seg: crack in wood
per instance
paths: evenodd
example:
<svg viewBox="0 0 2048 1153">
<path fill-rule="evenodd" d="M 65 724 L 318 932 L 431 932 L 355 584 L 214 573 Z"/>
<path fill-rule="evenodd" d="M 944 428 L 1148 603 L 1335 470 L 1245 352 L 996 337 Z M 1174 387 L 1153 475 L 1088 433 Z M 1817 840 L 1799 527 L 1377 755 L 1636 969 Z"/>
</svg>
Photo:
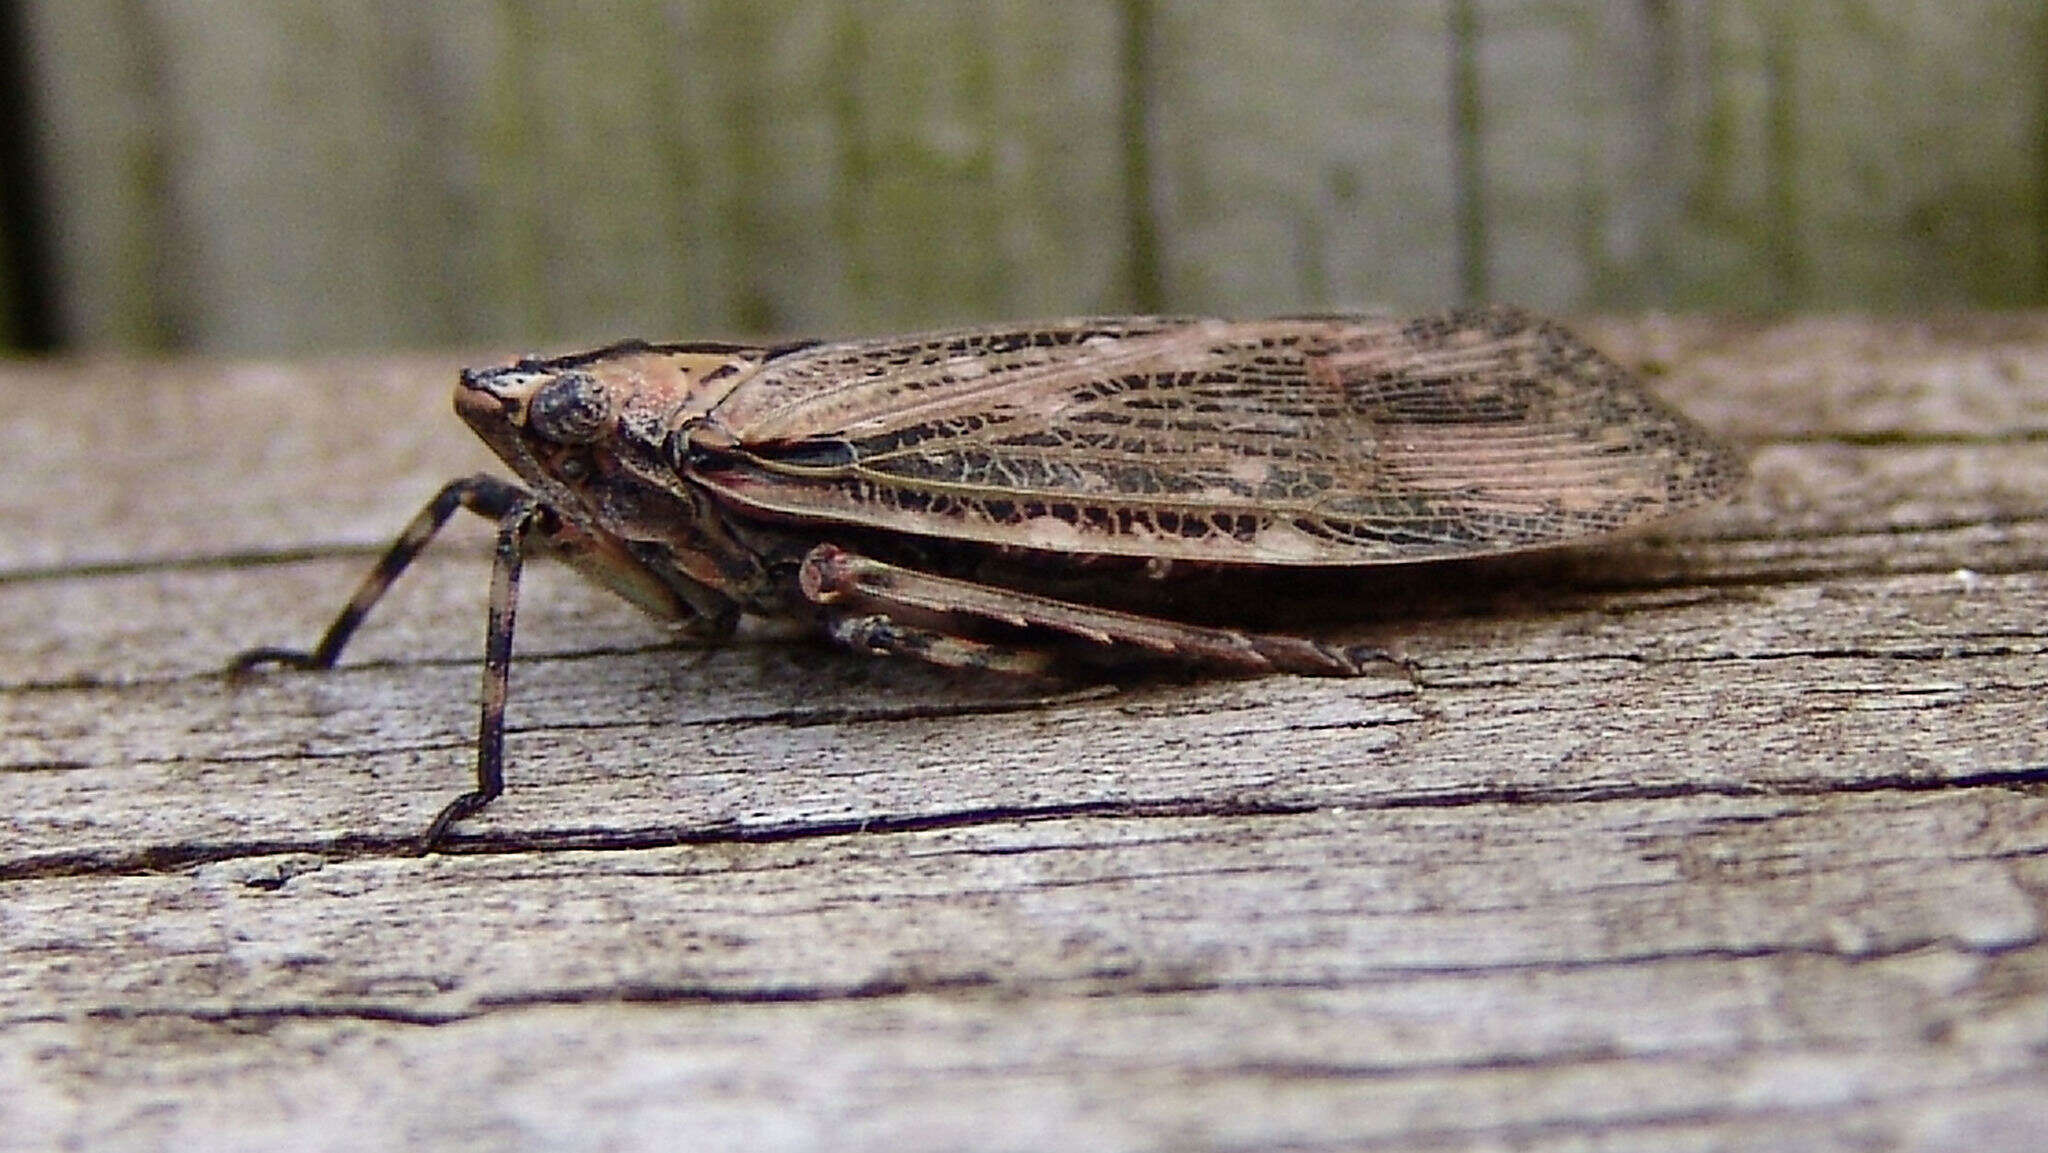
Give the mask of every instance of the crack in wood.
<svg viewBox="0 0 2048 1153">
<path fill-rule="evenodd" d="M 450 838 L 437 852 L 446 855 L 500 855 L 566 851 L 621 852 L 726 844 L 772 844 L 852 836 L 884 836 L 1002 824 L 1070 819 L 1234 819 L 1295 816 L 1334 809 L 1349 811 L 1451 810 L 1483 806 L 1596 805 L 1700 797 L 1818 797 L 1886 792 L 1920 793 L 1994 789 L 2033 789 L 2048 785 L 2048 765 L 1945 776 L 1901 772 L 1820 784 L 1796 782 L 1628 784 L 1547 788 L 1503 786 L 1431 791 L 1393 797 L 1246 800 L 1241 797 L 1166 801 L 1110 800 L 1039 805 L 994 806 L 937 813 L 882 815 L 752 826 L 729 823 L 698 827 L 607 828 L 601 831 L 470 833 Z M 149 875 L 235 859 L 311 853 L 333 860 L 414 856 L 414 837 L 349 834 L 339 837 L 166 845 L 138 853 L 100 852 L 31 855 L 0 864 L 0 883 L 78 876 Z"/>
</svg>

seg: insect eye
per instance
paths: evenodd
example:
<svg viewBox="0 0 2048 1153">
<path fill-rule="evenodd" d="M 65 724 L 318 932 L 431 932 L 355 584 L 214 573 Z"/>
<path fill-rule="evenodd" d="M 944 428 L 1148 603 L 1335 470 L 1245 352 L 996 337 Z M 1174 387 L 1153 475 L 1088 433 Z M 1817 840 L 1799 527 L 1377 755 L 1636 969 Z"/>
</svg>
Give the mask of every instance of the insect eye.
<svg viewBox="0 0 2048 1153">
<path fill-rule="evenodd" d="M 592 442 L 604 434 L 611 419 L 613 406 L 611 391 L 599 380 L 587 372 L 571 371 L 555 377 L 535 392 L 528 405 L 527 422 L 529 429 L 540 437 L 562 444 L 579 444 Z"/>
</svg>

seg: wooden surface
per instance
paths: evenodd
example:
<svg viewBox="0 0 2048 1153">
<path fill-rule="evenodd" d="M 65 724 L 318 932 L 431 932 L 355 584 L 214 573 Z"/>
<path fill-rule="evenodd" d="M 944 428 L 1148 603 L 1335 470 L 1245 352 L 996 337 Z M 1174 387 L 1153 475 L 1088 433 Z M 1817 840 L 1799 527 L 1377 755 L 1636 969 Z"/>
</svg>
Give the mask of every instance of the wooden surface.
<svg viewBox="0 0 2048 1153">
<path fill-rule="evenodd" d="M 1416 675 L 1159 684 L 1035 706 L 1014 688 L 787 644 L 692 652 L 563 572 L 534 570 L 514 670 L 510 790 L 443 856 L 409 857 L 405 843 L 467 776 L 489 534 L 465 523 L 402 584 L 338 671 L 228 684 L 216 670 L 243 645 L 311 640 L 378 547 L 443 478 L 486 462 L 445 408 L 454 357 L 261 365 L 98 361 L 0 372 L 0 1148 L 1144 1149 L 2035 1148 L 2048 1116 L 2048 755 L 2042 715 L 2048 587 L 2048 314 L 1897 322 L 1644 319 L 1586 327 L 1702 422 L 1752 447 L 1755 477 L 1742 502 L 1662 536 L 1559 566 L 1548 585 L 1452 590 L 1394 632 Z"/>
<path fill-rule="evenodd" d="M 874 333 L 1001 317 L 1140 311 L 1258 314 L 1501 299 L 1553 311 L 1655 307 L 1916 309 L 2048 302 L 2047 11 L 2037 0 L 1655 0 L 1285 0 L 984 0 L 979 4 L 862 0 L 358 0 L 227 4 L 169 0 L 21 0 L 54 276 L 45 284 L 73 347 L 262 352 L 457 347 L 491 341 L 590 344 L 625 335 L 716 337 Z"/>
</svg>

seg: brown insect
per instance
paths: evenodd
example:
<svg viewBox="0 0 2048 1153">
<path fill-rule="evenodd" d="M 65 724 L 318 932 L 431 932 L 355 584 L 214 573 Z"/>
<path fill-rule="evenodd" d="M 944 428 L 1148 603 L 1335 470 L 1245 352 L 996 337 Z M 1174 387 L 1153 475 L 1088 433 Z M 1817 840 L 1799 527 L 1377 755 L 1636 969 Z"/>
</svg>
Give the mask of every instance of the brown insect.
<svg viewBox="0 0 2048 1153">
<path fill-rule="evenodd" d="M 1733 456 L 1642 392 L 1629 373 L 1560 327 L 1508 309 L 1405 319 L 1342 317 L 1236 321 L 1117 317 L 848 342 L 776 345 L 626 343 L 587 353 L 462 372 L 455 409 L 529 487 L 479 475 L 449 483 L 402 533 L 311 651 L 259 648 L 237 657 L 236 672 L 268 664 L 327 669 L 386 588 L 458 507 L 497 519 L 499 527 L 486 638 L 476 788 L 448 803 L 423 835 L 426 848 L 501 793 L 503 727 L 519 570 L 529 551 L 560 556 L 640 606 L 702 638 L 728 637 L 743 614 L 799 620 L 851 649 L 1024 674 L 1053 674 L 1079 663 L 1160 660 L 1238 671 L 1353 675 L 1385 657 L 1377 651 L 1172 619 L 1172 591 L 1186 575 L 1397 564 L 1513 552 L 1588 541 L 1724 497 L 1741 474 Z"/>
</svg>

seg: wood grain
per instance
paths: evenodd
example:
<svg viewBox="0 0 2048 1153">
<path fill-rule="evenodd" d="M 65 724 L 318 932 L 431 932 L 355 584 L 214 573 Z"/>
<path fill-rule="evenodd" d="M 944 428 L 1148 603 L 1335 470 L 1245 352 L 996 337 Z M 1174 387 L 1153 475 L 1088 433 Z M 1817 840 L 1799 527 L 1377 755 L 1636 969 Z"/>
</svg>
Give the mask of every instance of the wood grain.
<svg viewBox="0 0 2048 1153">
<path fill-rule="evenodd" d="M 1900 2 L 1337 0 L 1237 5 L 1204 0 L 989 0 L 973 5 L 845 0 L 464 0 L 212 5 L 176 0 L 20 0 L 25 72 L 54 276 L 41 282 L 69 347 L 269 353 L 525 342 L 590 346 L 611 338 L 864 335 L 1013 317 L 1144 311 L 1257 315 L 1507 299 L 1551 312 L 1597 309 L 2006 307 L 2048 299 L 2041 142 L 2048 125 L 2041 59 L 2048 23 L 2037 0 Z M 1453 103 L 1454 74 L 1471 83 L 1469 115 Z"/>
<path fill-rule="evenodd" d="M 695 651 L 560 571 L 534 570 L 514 669 L 510 791 L 440 856 L 407 856 L 408 840 L 468 774 L 488 530 L 466 524 L 409 575 L 337 671 L 228 683 L 217 670 L 242 645 L 311 640 L 380 544 L 442 478 L 484 463 L 444 408 L 452 357 L 255 365 L 119 362 L 0 366 L 0 690 L 0 1148 L 735 1147 L 760 1148 L 2031 1148 L 2048 1116 L 2048 809 L 2041 707 L 2048 584 L 2048 315 L 1922 321 L 1626 319 L 1586 327 L 1680 407 L 1750 448 L 1754 478 L 1741 501 L 1670 532 L 1503 578 L 1392 592 L 1415 616 L 1372 624 L 1415 661 L 1413 678 L 1203 680 L 1068 697 L 774 641 Z"/>
</svg>

